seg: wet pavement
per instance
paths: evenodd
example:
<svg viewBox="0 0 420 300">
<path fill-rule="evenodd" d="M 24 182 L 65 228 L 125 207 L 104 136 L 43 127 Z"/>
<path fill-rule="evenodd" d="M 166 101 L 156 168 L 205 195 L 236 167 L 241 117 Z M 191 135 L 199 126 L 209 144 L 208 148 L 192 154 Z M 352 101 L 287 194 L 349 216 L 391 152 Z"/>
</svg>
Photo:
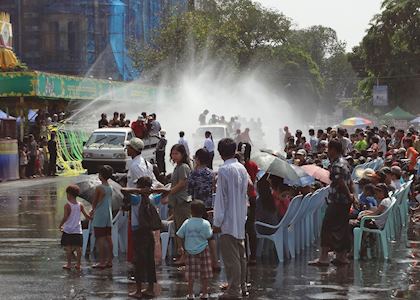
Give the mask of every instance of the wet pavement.
<svg viewBox="0 0 420 300">
<path fill-rule="evenodd" d="M 127 292 L 133 288 L 133 283 L 127 279 L 130 266 L 125 261 L 124 254 L 114 260 L 114 268 L 102 271 L 91 268 L 92 262 L 87 259 L 82 260 L 83 268 L 81 272 L 72 271 L 68 272 L 61 269 L 65 261 L 64 252 L 59 245 L 61 235 L 57 227 L 62 217 L 65 200 L 65 189 L 68 184 L 86 180 L 85 176 L 70 178 L 54 178 L 19 181 L 0 184 L 0 299 L 127 299 Z M 389 299 L 393 298 L 420 299 L 420 232 L 419 228 L 410 231 L 408 239 L 403 237 L 392 244 L 392 259 L 388 262 L 377 260 L 363 261 L 343 267 L 314 268 L 306 265 L 307 261 L 317 256 L 316 248 L 308 251 L 297 259 L 278 266 L 273 255 L 249 269 L 249 280 L 252 284 L 250 299 Z M 160 286 L 160 299 L 185 299 L 187 286 L 182 273 L 175 268 L 165 265 L 158 268 L 158 279 Z M 219 292 L 218 287 L 224 280 L 224 271 L 214 277 L 211 283 L 212 298 L 216 299 Z"/>
</svg>

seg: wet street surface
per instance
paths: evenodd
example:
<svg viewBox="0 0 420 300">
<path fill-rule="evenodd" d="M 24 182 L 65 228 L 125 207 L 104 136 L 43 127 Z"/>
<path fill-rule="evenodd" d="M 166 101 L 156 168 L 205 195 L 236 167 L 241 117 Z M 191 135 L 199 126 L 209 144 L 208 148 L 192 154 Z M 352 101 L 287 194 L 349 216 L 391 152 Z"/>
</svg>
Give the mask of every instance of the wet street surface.
<svg viewBox="0 0 420 300">
<path fill-rule="evenodd" d="M 127 299 L 127 292 L 135 287 L 128 278 L 130 267 L 123 255 L 114 259 L 114 268 L 101 271 L 89 267 L 94 263 L 86 258 L 82 260 L 82 272 L 65 271 L 60 268 L 65 262 L 64 252 L 60 245 L 61 234 L 57 228 L 63 214 L 63 207 L 66 201 L 65 189 L 68 184 L 86 180 L 85 175 L 80 177 L 54 178 L 19 181 L 0 184 L 0 299 Z M 249 269 L 249 280 L 252 284 L 250 299 L 389 299 L 393 298 L 420 299 L 420 245 L 419 228 L 409 231 L 408 239 L 403 237 L 392 244 L 391 261 L 375 260 L 356 262 L 348 266 L 319 268 L 307 266 L 307 261 L 317 256 L 316 247 L 296 259 L 277 266 L 274 254 Z M 184 299 L 187 292 L 187 285 L 180 270 L 165 264 L 157 268 L 160 292 L 159 299 Z M 218 286 L 225 280 L 223 271 L 213 278 L 211 285 L 212 298 L 216 299 L 220 292 Z"/>
</svg>

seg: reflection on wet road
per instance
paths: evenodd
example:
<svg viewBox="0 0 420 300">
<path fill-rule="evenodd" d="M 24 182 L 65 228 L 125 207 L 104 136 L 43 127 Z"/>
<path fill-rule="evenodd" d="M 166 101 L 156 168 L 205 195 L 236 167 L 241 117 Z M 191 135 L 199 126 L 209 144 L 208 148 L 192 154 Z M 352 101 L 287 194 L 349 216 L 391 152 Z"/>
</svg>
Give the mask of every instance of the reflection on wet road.
<svg viewBox="0 0 420 300">
<path fill-rule="evenodd" d="M 127 291 L 132 288 L 132 282 L 127 279 L 130 268 L 123 255 L 115 259 L 113 270 L 100 271 L 90 268 L 91 262 L 87 259 L 83 261 L 83 269 L 80 273 L 63 271 L 61 267 L 64 262 L 64 252 L 59 245 L 60 233 L 57 227 L 62 217 L 65 200 L 65 187 L 70 184 L 87 178 L 82 176 L 77 178 L 62 178 L 6 183 L 0 184 L 0 299 L 127 299 Z M 407 299 L 420 299 L 420 240 L 418 228 L 408 234 L 409 241 L 403 238 L 392 246 L 392 258 L 390 262 L 376 261 L 364 261 L 343 267 L 316 268 L 307 266 L 306 262 L 317 255 L 315 250 L 309 251 L 296 260 L 277 267 L 273 252 L 270 258 L 249 269 L 249 278 L 252 285 L 250 299 L 388 299 L 392 297 L 399 297 Z M 158 275 L 160 286 L 160 298 L 184 299 L 187 292 L 187 286 L 182 274 L 175 267 L 163 266 L 158 268 Z M 223 272 L 215 276 L 211 285 L 212 297 L 216 298 L 219 293 L 218 287 L 223 281 L 224 277 Z"/>
</svg>

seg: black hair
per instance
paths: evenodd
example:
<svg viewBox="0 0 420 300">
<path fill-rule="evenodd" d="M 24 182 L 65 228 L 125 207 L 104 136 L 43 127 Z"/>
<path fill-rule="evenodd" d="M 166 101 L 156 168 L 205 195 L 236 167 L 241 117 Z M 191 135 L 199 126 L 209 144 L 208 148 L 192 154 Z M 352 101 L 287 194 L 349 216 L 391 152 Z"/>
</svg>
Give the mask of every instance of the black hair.
<svg viewBox="0 0 420 300">
<path fill-rule="evenodd" d="M 315 134 L 315 130 L 313 129 L 309 129 L 309 133 L 310 135 L 314 135 Z"/>
<path fill-rule="evenodd" d="M 250 160 L 252 148 L 250 144 L 248 143 L 246 143 L 240 142 L 238 145 L 237 151 L 241 152 L 243 155 L 245 161 L 249 161 Z"/>
<path fill-rule="evenodd" d="M 200 200 L 193 200 L 191 203 L 191 215 L 194 217 L 200 217 L 200 218 L 204 215 L 205 215 L 206 210 L 205 207 L 204 202 Z"/>
<path fill-rule="evenodd" d="M 117 116 L 115 115 L 119 116 L 119 113 L 118 112 L 114 112 L 114 114 L 112 115 Z"/>
<path fill-rule="evenodd" d="M 403 141 L 403 143 L 407 143 L 409 147 L 412 147 L 413 145 L 413 140 L 410 138 L 404 138 Z"/>
<path fill-rule="evenodd" d="M 369 183 L 363 186 L 363 190 L 364 190 L 369 193 L 369 194 L 373 196 L 374 195 L 375 185 L 371 183 Z"/>
<path fill-rule="evenodd" d="M 328 144 L 328 148 L 335 149 L 341 156 L 343 153 L 343 147 L 341 143 L 338 139 L 335 138 L 331 140 Z"/>
<path fill-rule="evenodd" d="M 210 161 L 210 155 L 208 150 L 204 148 L 203 148 L 196 150 L 195 157 L 198 161 L 199 160 L 202 165 L 208 165 Z"/>
<path fill-rule="evenodd" d="M 237 147 L 235 142 L 233 139 L 229 138 L 225 138 L 221 140 L 220 140 L 218 144 L 218 150 L 222 158 L 230 158 L 234 157 L 236 150 Z"/>
<path fill-rule="evenodd" d="M 213 140 L 212 133 L 210 131 L 206 131 L 205 134 L 206 138 L 207 136 L 211 138 L 211 140 Z"/>
<path fill-rule="evenodd" d="M 185 136 L 185 132 L 184 131 L 180 131 L 179 134 L 180 137 L 184 137 Z"/>
<path fill-rule="evenodd" d="M 151 178 L 147 176 L 142 176 L 144 177 L 140 177 L 137 181 L 136 184 L 138 188 L 151 188 L 153 183 L 152 179 Z"/>
<path fill-rule="evenodd" d="M 263 209 L 267 211 L 272 212 L 276 211 L 276 210 L 273 198 L 271 191 L 269 182 L 267 181 L 268 173 L 266 173 L 262 178 L 258 180 L 257 184 L 258 200 L 262 205 Z"/>
<path fill-rule="evenodd" d="M 100 176 L 106 180 L 107 180 L 112 177 L 112 175 L 114 172 L 113 168 L 111 166 L 107 165 L 104 165 L 99 168 L 98 173 Z"/>
<path fill-rule="evenodd" d="M 181 164 L 186 164 L 190 166 L 190 160 L 185 148 L 184 145 L 180 144 L 176 144 L 172 146 L 170 153 L 172 153 L 174 151 L 180 152 L 182 156 L 182 159 Z"/>
</svg>

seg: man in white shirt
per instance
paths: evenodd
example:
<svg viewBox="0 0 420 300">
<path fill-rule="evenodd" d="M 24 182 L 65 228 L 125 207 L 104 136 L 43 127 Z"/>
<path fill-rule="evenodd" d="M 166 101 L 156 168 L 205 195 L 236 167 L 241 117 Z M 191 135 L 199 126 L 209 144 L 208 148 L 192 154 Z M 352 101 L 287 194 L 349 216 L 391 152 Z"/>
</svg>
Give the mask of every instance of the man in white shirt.
<svg viewBox="0 0 420 300">
<path fill-rule="evenodd" d="M 245 225 L 247 213 L 247 200 L 248 174 L 244 166 L 234 158 L 236 150 L 236 143 L 231 139 L 222 139 L 218 145 L 218 150 L 225 163 L 219 168 L 215 201 L 214 208 L 214 233 L 221 233 L 220 242 L 221 251 L 228 283 L 228 287 L 226 291 L 219 299 L 240 299 L 242 290 L 242 295 L 247 294 L 246 285 L 246 264 L 244 240 L 245 238 Z"/>
<path fill-rule="evenodd" d="M 148 162 L 142 157 L 141 153 L 144 147 L 144 144 L 142 140 L 138 138 L 132 138 L 127 146 L 127 154 L 132 157 L 131 165 L 128 170 L 127 177 L 127 188 L 137 188 L 137 180 L 142 177 L 146 176 L 152 178 L 153 184 L 154 187 L 160 184 L 159 183 L 156 178 L 153 172 L 153 168 L 152 164 Z"/>
<path fill-rule="evenodd" d="M 213 169 L 213 165 L 214 153 L 215 148 L 214 143 L 211 132 L 210 131 L 206 131 L 205 134 L 204 148 L 209 152 L 210 158 L 208 166 L 208 168 Z"/>
<path fill-rule="evenodd" d="M 311 146 L 311 153 L 313 154 L 317 154 L 318 152 L 318 139 L 315 135 L 315 130 L 311 128 L 310 130 L 309 128 L 309 133 L 310 139 L 309 137 L 309 142 Z"/>
<path fill-rule="evenodd" d="M 185 138 L 184 135 L 185 137 L 185 133 L 184 131 L 180 131 L 179 134 L 180 140 L 179 138 L 178 144 L 179 144 L 183 145 L 185 149 L 188 156 L 190 157 L 190 152 L 188 142 Z"/>
</svg>

